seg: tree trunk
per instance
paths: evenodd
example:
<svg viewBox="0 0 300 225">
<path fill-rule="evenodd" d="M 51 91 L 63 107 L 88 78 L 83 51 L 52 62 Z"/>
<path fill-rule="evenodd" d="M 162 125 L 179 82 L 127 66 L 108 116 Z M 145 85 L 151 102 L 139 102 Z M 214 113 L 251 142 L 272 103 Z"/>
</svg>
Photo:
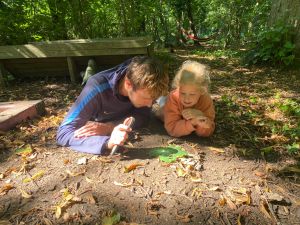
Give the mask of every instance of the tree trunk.
<svg viewBox="0 0 300 225">
<path fill-rule="evenodd" d="M 299 18 L 300 12 L 300 1 L 298 0 L 273 0 L 273 2 L 270 15 L 269 24 L 271 26 L 276 24 L 277 22 L 282 21 L 290 24 L 294 26 L 296 34 L 295 35 L 295 39 L 294 43 L 296 46 L 296 53 L 297 57 L 300 57 L 300 16 Z"/>
<path fill-rule="evenodd" d="M 54 40 L 63 40 L 68 39 L 67 31 L 66 27 L 65 18 L 66 10 L 65 12 L 66 6 L 66 5 L 64 1 L 54 0 L 47 0 L 48 5 L 50 10 L 52 21 L 52 35 L 51 35 Z"/>
<path fill-rule="evenodd" d="M 194 20 L 192 12 L 191 0 L 186 0 L 187 18 L 188 17 L 191 30 L 192 30 L 195 38 L 197 38 L 197 32 L 195 27 Z"/>
</svg>

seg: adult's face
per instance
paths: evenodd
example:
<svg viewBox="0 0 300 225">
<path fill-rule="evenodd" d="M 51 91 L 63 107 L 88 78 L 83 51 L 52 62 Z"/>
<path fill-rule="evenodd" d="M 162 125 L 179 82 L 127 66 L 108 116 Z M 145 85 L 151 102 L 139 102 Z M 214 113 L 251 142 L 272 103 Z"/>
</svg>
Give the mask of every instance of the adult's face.
<svg viewBox="0 0 300 225">
<path fill-rule="evenodd" d="M 128 96 L 133 105 L 137 108 L 144 107 L 151 107 L 154 101 L 154 100 L 149 93 L 150 92 L 146 89 L 145 88 L 133 90 L 131 86 L 128 90 Z"/>
</svg>

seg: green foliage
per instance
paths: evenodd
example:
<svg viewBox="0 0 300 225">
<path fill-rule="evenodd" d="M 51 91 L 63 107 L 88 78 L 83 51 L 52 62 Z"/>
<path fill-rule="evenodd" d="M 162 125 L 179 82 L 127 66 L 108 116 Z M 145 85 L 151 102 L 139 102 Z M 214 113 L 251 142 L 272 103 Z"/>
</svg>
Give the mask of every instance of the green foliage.
<svg viewBox="0 0 300 225">
<path fill-rule="evenodd" d="M 298 103 L 294 100 L 290 99 L 287 99 L 282 102 L 280 102 L 276 103 L 276 106 L 283 112 L 287 115 L 292 116 L 296 116 L 300 118 L 300 104 Z"/>
<path fill-rule="evenodd" d="M 245 61 L 246 59 L 246 64 L 257 64 L 269 62 L 269 63 L 278 64 L 282 65 L 283 64 L 287 66 L 293 64 L 295 58 L 295 54 L 294 52 L 295 46 L 292 41 L 293 41 L 293 27 L 289 25 L 284 24 L 282 25 L 278 25 L 265 30 L 259 33 L 257 40 L 257 45 L 254 49 L 250 50 L 246 56 Z"/>
<path fill-rule="evenodd" d="M 287 145 L 286 147 L 289 153 L 292 154 L 297 154 L 299 152 L 300 148 L 300 144 L 298 143 L 294 143 L 291 145 Z"/>
</svg>

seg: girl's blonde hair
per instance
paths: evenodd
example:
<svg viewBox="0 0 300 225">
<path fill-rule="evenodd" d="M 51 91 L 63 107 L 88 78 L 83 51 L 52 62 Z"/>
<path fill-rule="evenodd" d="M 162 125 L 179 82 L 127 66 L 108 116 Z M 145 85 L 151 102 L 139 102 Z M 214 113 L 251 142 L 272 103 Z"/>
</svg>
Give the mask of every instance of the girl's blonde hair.
<svg viewBox="0 0 300 225">
<path fill-rule="evenodd" d="M 176 88 L 183 84 L 192 84 L 197 86 L 201 92 L 208 92 L 209 87 L 210 83 L 210 76 L 209 78 L 210 71 L 209 67 L 203 64 L 201 64 L 195 61 L 187 60 L 182 65 L 177 72 L 173 81 L 172 86 L 174 88 Z"/>
</svg>

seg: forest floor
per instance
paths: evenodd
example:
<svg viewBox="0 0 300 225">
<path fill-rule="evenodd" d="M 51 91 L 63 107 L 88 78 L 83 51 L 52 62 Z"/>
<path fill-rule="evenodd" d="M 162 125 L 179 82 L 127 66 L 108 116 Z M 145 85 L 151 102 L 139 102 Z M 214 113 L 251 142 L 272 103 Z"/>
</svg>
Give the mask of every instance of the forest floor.
<svg viewBox="0 0 300 225">
<path fill-rule="evenodd" d="M 299 89 L 300 85 L 299 70 L 283 70 L 261 67 L 243 67 L 235 57 L 204 54 L 194 50 L 178 50 L 173 53 L 160 53 L 159 57 L 169 64 L 169 73 L 171 77 L 184 60 L 191 59 L 210 65 L 212 82 L 211 91 L 216 109 L 216 130 L 211 138 L 202 138 L 192 135 L 182 138 L 171 138 L 164 130 L 162 123 L 153 117 L 148 127 L 135 132 L 134 138 L 128 145 L 129 151 L 121 157 L 108 158 L 79 153 L 64 147 L 57 146 L 55 142 L 56 129 L 82 88 L 62 82 L 26 81 L 12 85 L 6 90 L 0 90 L 0 101 L 43 99 L 47 111 L 46 115 L 35 120 L 24 122 L 11 131 L 0 134 L 0 224 L 126 224 L 236 224 L 240 225 L 249 224 L 300 224 L 300 206 L 299 153 Z M 153 148 L 171 145 L 178 145 L 191 154 L 187 157 L 168 164 L 149 154 Z M 196 169 L 194 162 L 201 166 Z"/>
</svg>

